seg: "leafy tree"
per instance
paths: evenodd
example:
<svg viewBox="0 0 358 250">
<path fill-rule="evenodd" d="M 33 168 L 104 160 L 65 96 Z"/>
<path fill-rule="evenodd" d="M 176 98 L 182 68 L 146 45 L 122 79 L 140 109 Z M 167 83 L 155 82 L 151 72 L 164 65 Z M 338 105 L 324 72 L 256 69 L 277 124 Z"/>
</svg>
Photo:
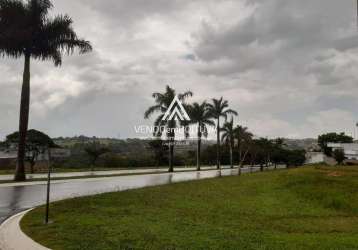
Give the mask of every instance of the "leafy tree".
<svg viewBox="0 0 358 250">
<path fill-rule="evenodd" d="M 30 167 L 31 173 L 34 173 L 34 167 L 38 158 L 40 154 L 45 152 L 50 148 L 58 147 L 49 136 L 42 132 L 33 129 L 28 131 L 26 139 L 26 143 L 25 148 L 26 152 L 25 157 L 26 155 L 25 160 L 29 162 L 30 163 Z M 5 143 L 8 145 L 15 144 L 18 146 L 19 142 L 19 132 L 15 132 L 7 136 L 6 139 Z"/>
<path fill-rule="evenodd" d="M 293 166 L 297 167 L 302 165 L 305 163 L 306 159 L 306 151 L 304 150 L 287 150 L 286 155 L 287 153 L 287 157 L 286 164 L 288 166 Z"/>
<path fill-rule="evenodd" d="M 282 163 L 284 163 L 287 157 L 286 156 L 286 150 L 283 149 L 284 143 L 284 139 L 282 138 L 278 138 L 272 141 L 272 149 L 271 160 L 274 164 L 276 170 L 277 166 L 277 164 Z"/>
<path fill-rule="evenodd" d="M 159 138 L 155 140 L 151 140 L 149 143 L 149 145 L 154 154 L 155 161 L 157 166 L 161 166 L 166 159 L 166 154 L 168 151 L 169 150 L 167 145 L 165 145 L 163 141 Z"/>
<path fill-rule="evenodd" d="M 261 138 L 256 141 L 257 146 L 258 146 L 261 159 L 260 163 L 261 171 L 263 171 L 263 165 L 265 164 L 267 168 L 269 164 L 272 152 L 272 142 L 269 140 L 265 138 Z"/>
<path fill-rule="evenodd" d="M 29 0 L 25 2 L 21 0 L 0 0 L 0 56 L 6 56 L 14 58 L 25 57 L 20 109 L 19 139 L 18 154 L 18 158 L 15 176 L 15 181 L 24 181 L 26 178 L 24 165 L 26 148 L 26 141 L 28 126 L 30 104 L 30 62 L 31 58 L 41 60 L 52 60 L 56 66 L 60 66 L 62 62 L 62 55 L 64 51 L 68 54 L 73 53 L 75 48 L 79 48 L 80 53 L 85 53 L 92 49 L 89 42 L 78 38 L 72 27 L 72 19 L 66 15 L 62 15 L 51 18 L 48 15 L 53 6 L 50 0 Z"/>
<path fill-rule="evenodd" d="M 217 156 L 217 169 L 220 169 L 221 149 L 219 148 L 221 147 L 220 142 L 220 118 L 224 117 L 226 121 L 228 115 L 238 115 L 238 113 L 237 112 L 233 110 L 228 108 L 229 106 L 228 101 L 222 99 L 224 98 L 222 97 L 219 99 L 212 99 L 212 103 L 210 105 L 209 103 L 209 108 L 211 115 L 215 120 L 216 118 L 217 132 L 217 146 L 216 144 L 217 150 L 216 154 Z"/>
<path fill-rule="evenodd" d="M 208 145 L 203 151 L 201 155 L 201 160 L 203 163 L 204 164 L 208 165 L 212 165 L 216 164 L 217 159 L 216 156 L 216 145 Z"/>
<path fill-rule="evenodd" d="M 85 151 L 88 155 L 90 158 L 91 171 L 94 171 L 94 168 L 98 159 L 103 155 L 110 152 L 110 149 L 102 144 L 95 141 L 92 143 L 91 143 L 85 147 Z"/>
<path fill-rule="evenodd" d="M 164 117 L 176 95 L 175 90 L 166 85 L 166 91 L 163 93 L 155 93 L 151 96 L 155 99 L 155 105 L 151 107 L 146 111 L 144 115 L 145 119 L 149 119 L 154 113 L 158 112 L 161 114 L 155 119 L 154 126 L 161 129 L 157 129 L 154 133 L 154 136 L 161 137 L 164 129 L 165 129 L 168 142 L 169 146 L 169 172 L 174 172 L 174 151 L 175 133 L 175 129 L 183 125 L 184 125 L 183 121 L 179 121 L 174 119 L 170 120 L 163 120 Z M 190 91 L 185 92 L 185 93 L 177 95 L 179 100 L 183 102 L 189 97 L 193 95 Z"/>
<path fill-rule="evenodd" d="M 345 155 L 344 150 L 336 149 L 333 153 L 333 155 L 338 164 L 341 165 L 345 159 L 346 158 Z"/>
<path fill-rule="evenodd" d="M 230 166 L 232 170 L 234 168 L 233 163 L 233 156 L 234 138 L 235 133 L 234 129 L 233 118 L 229 121 L 224 123 L 223 127 L 221 128 L 221 132 L 223 132 L 221 140 L 224 142 L 226 142 L 227 145 L 229 145 L 230 155 Z"/>
<path fill-rule="evenodd" d="M 6 142 L 2 141 L 0 141 L 0 149 L 6 148 L 7 144 L 6 146 Z"/>
<path fill-rule="evenodd" d="M 207 137 L 208 135 L 208 131 L 207 126 L 215 126 L 214 122 L 210 120 L 212 118 L 211 115 L 208 104 L 205 102 L 201 103 L 203 104 L 194 103 L 190 105 L 188 111 L 189 111 L 189 115 L 191 119 L 191 123 L 197 125 L 197 148 L 196 159 L 197 171 L 200 171 L 201 163 L 200 158 L 201 160 L 201 142 L 202 136 Z"/>
<path fill-rule="evenodd" d="M 321 135 L 318 138 L 318 143 L 321 148 L 326 155 L 328 156 L 332 156 L 332 149 L 327 146 L 328 143 L 351 143 L 353 142 L 353 138 L 347 135 L 343 132 L 339 134 L 337 133 L 329 133 Z"/>
<path fill-rule="evenodd" d="M 246 157 L 249 152 L 251 145 L 252 147 L 252 142 L 253 134 L 250 132 L 249 132 L 247 127 L 243 127 L 239 125 L 234 129 L 234 136 L 237 141 L 237 146 L 239 153 L 239 175 L 241 175 L 241 169 L 246 159 Z"/>
</svg>

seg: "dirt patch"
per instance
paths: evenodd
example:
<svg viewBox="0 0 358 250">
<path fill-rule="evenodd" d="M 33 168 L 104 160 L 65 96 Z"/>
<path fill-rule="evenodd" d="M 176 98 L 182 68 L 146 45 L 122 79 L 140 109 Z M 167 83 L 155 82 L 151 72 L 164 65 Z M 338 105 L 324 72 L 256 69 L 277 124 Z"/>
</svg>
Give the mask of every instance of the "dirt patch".
<svg viewBox="0 0 358 250">
<path fill-rule="evenodd" d="M 344 173 L 343 172 L 335 171 L 333 172 L 331 172 L 327 174 L 327 176 L 336 177 L 344 176 Z"/>
</svg>

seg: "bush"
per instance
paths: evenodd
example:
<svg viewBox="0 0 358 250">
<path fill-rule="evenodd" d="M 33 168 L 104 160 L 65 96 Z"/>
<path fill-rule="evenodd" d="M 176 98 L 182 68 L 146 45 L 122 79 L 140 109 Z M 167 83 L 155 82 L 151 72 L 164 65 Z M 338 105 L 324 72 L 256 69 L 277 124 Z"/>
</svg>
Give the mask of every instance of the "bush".
<svg viewBox="0 0 358 250">
<path fill-rule="evenodd" d="M 345 159 L 345 154 L 343 150 L 336 149 L 333 153 L 333 155 L 335 159 L 338 163 L 340 165 L 342 164 Z"/>
</svg>

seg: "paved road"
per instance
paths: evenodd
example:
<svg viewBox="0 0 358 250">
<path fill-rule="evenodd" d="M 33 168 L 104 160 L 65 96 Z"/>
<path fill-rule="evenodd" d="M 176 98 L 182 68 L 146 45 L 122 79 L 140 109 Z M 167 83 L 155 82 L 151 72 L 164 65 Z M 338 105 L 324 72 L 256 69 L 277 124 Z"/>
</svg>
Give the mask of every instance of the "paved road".
<svg viewBox="0 0 358 250">
<path fill-rule="evenodd" d="M 167 168 L 153 168 L 149 169 L 124 169 L 120 170 L 100 171 L 88 171 L 80 172 L 52 173 L 52 177 L 55 178 L 79 177 L 88 176 L 96 176 L 119 175 L 132 174 L 155 173 L 164 173 L 168 171 Z M 47 174 L 46 173 L 42 173 L 40 174 L 27 174 L 27 179 L 31 180 L 32 179 L 40 179 L 47 178 Z M 0 181 L 9 181 L 13 180 L 14 176 L 15 175 L 0 175 Z M 195 171 L 195 168 L 185 168 L 179 167 L 181 168 L 175 168 L 176 171 L 191 171 L 189 170 Z M 210 169 L 215 169 L 212 167 L 204 167 L 201 169 L 205 170 Z"/>
<path fill-rule="evenodd" d="M 83 179 L 60 181 L 54 182 L 51 188 L 51 201 L 59 200 L 76 197 L 123 190 L 174 183 L 178 182 L 225 176 L 236 175 L 238 170 L 224 169 L 220 171 L 216 170 L 211 170 L 199 172 L 194 172 L 166 173 L 123 176 L 101 178 Z M 42 182 L 20 186 L 6 185 L 0 186 L 0 223 L 10 216 L 23 210 L 44 204 L 45 200 L 46 185 Z M 254 168 L 251 170 L 248 168 L 244 168 L 243 173 L 251 171 L 259 171 L 259 168 Z"/>
</svg>

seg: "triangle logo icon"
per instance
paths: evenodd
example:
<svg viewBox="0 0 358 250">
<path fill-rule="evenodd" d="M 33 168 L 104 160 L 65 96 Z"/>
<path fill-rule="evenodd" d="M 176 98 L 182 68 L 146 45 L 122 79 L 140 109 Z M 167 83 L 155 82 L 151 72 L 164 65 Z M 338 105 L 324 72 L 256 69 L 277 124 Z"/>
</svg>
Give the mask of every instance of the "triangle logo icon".
<svg viewBox="0 0 358 250">
<path fill-rule="evenodd" d="M 185 121 L 190 121 L 190 118 L 181 102 L 178 97 L 177 95 L 176 95 L 173 100 L 163 117 L 162 120 L 164 121 L 168 120 Z"/>
</svg>

